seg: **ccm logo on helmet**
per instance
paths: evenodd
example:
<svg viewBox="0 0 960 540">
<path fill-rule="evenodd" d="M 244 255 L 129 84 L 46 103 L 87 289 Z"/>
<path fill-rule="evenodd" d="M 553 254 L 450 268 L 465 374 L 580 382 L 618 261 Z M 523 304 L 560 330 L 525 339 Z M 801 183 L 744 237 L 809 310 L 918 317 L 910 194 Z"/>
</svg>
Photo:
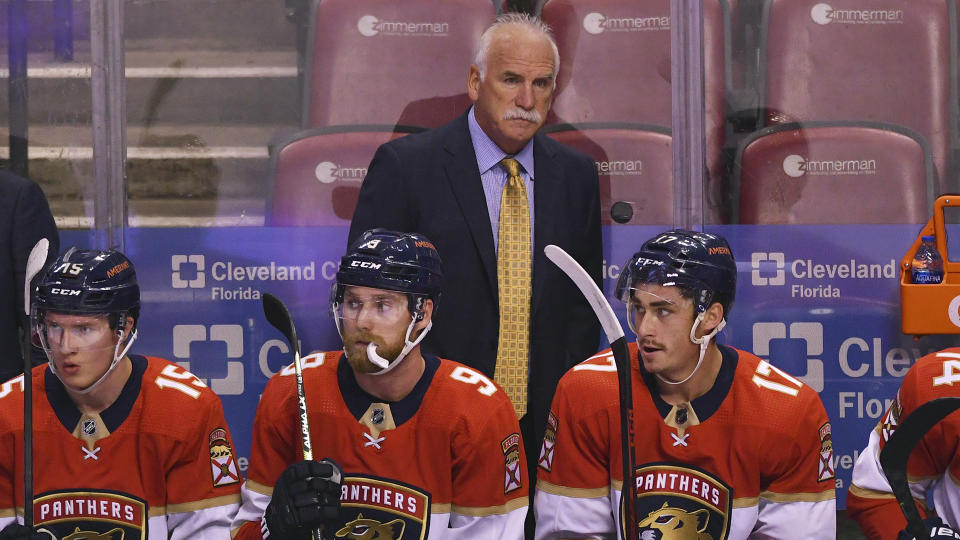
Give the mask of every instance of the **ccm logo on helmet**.
<svg viewBox="0 0 960 540">
<path fill-rule="evenodd" d="M 71 296 L 79 296 L 82 291 L 78 290 L 63 289 L 57 288 L 52 288 L 51 291 L 52 294 Z"/>
<path fill-rule="evenodd" d="M 364 268 L 377 269 L 381 268 L 382 264 L 366 261 L 351 261 L 350 266 L 353 267 L 359 267 Z"/>
</svg>

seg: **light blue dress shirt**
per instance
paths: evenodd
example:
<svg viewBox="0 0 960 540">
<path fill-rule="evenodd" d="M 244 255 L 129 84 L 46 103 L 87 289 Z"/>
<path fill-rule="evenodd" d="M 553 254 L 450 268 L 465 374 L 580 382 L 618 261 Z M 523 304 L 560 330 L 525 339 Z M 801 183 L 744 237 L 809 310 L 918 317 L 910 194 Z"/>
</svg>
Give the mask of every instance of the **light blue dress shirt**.
<svg viewBox="0 0 960 540">
<path fill-rule="evenodd" d="M 472 106 L 468 116 L 468 124 L 487 205 L 495 249 L 498 247 L 499 218 L 501 197 L 508 179 L 507 169 L 499 162 L 506 157 L 512 157 L 520 163 L 529 205 L 531 247 L 533 246 L 534 212 L 534 197 L 533 182 L 535 175 L 532 138 L 516 155 L 511 156 L 498 147 L 480 127 L 475 116 L 475 111 Z"/>
</svg>

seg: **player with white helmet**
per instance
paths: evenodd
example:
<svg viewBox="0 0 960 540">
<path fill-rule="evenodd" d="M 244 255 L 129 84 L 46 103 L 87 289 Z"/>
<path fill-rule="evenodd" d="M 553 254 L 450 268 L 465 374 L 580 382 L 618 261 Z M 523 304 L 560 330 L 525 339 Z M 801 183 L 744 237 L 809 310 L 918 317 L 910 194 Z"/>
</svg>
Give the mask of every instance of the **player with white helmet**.
<svg viewBox="0 0 960 540">
<path fill-rule="evenodd" d="M 627 305 L 627 318 L 637 340 L 629 346 L 633 392 L 633 422 L 636 453 L 634 479 L 637 488 L 636 513 L 641 538 L 681 537 L 742 540 L 748 538 L 835 538 L 835 496 L 830 425 L 819 397 L 811 388 L 750 353 L 717 343 L 715 338 L 726 322 L 735 297 L 737 269 L 729 244 L 721 235 L 674 229 L 651 238 L 623 265 L 615 295 Z M 609 349 L 573 367 L 561 379 L 548 420 L 547 433 L 541 449 L 535 503 L 538 539 L 622 537 L 623 474 L 617 373 L 612 353 Z"/>
<path fill-rule="evenodd" d="M 33 385 L 34 502 L 25 508 L 33 513 L 34 531 L 21 525 L 24 504 L 23 437 L 23 375 L 0 386 L 0 522 L 2 539 L 59 538 L 78 533 L 93 536 L 117 534 L 129 538 L 221 538 L 229 532 L 230 519 L 238 508 L 240 476 L 219 398 L 193 375 L 167 360 L 130 353 L 140 318 L 140 291 L 132 261 L 118 251 L 82 250 L 71 248 L 48 268 L 34 292 L 32 319 L 33 332 L 49 358 L 48 365 L 35 367 L 27 380 Z"/>
<path fill-rule="evenodd" d="M 481 538 L 522 539 L 529 489 L 518 422 L 510 401 L 496 384 L 479 372 L 459 363 L 422 353 L 419 344 L 431 326 L 441 297 L 442 277 L 441 261 L 433 244 L 420 234 L 374 229 L 361 234 L 342 259 L 330 297 L 331 312 L 343 341 L 343 350 L 309 355 L 303 359 L 303 379 L 314 455 L 325 457 L 321 461 L 303 460 L 294 369 L 290 366 L 270 379 L 260 400 L 254 425 L 250 465 L 243 491 L 243 504 L 235 522 L 234 539 L 309 539 L 312 531 L 321 530 L 325 538 Z"/>
</svg>

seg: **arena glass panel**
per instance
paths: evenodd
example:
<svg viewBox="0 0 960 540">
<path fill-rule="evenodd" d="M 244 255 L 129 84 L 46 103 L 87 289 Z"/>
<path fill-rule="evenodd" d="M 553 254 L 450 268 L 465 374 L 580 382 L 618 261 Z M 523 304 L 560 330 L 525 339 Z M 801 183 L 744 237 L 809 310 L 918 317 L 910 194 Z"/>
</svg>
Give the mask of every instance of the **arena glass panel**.
<svg viewBox="0 0 960 540">
<path fill-rule="evenodd" d="M 854 464 L 910 366 L 921 356 L 958 342 L 953 335 L 908 336 L 901 333 L 899 284 L 902 258 L 932 215 L 935 197 L 956 191 L 955 165 L 957 93 L 955 1 L 910 2 L 804 1 L 738 1 L 732 15 L 732 74 L 729 92 L 727 200 L 731 202 L 731 222 L 717 230 L 727 231 L 741 268 L 737 303 L 727 338 L 736 345 L 748 348 L 817 389 L 833 424 L 833 467 L 836 477 L 838 508 L 844 508 Z M 838 538 L 863 538 L 858 529 L 840 514 Z M 948 214 L 947 240 L 957 236 Z"/>
<path fill-rule="evenodd" d="M 78 230 L 90 230 L 93 225 L 93 205 L 96 183 L 93 162 L 93 108 L 91 74 L 90 11 L 88 4 L 20 2 L 3 2 L 3 22 L 0 26 L 0 73 L 4 87 L 0 95 L 0 110 L 3 144 L 0 148 L 0 168 L 27 176 L 39 184 L 47 197 L 58 226 Z"/>
<path fill-rule="evenodd" d="M 710 141 L 698 155 L 689 155 L 689 145 L 673 144 L 675 160 L 705 164 L 703 198 L 674 203 L 673 222 L 698 224 L 727 236 L 740 265 L 738 298 L 722 341 L 754 352 L 818 389 L 834 426 L 833 466 L 837 475 L 837 505 L 842 509 L 853 463 L 907 367 L 921 355 L 955 342 L 952 336 L 906 337 L 899 332 L 898 263 L 930 213 L 918 220 L 915 212 L 837 222 L 799 219 L 787 222 L 739 221 L 741 175 L 734 181 L 740 146 L 763 130 L 788 122 L 886 122 L 915 117 L 916 124 L 901 126 L 925 138 L 935 164 L 933 194 L 924 179 L 923 200 L 957 187 L 950 158 L 956 148 L 956 51 L 941 44 L 957 42 L 954 3 L 887 0 L 883 7 L 858 5 L 859 0 L 803 3 L 781 23 L 793 31 L 771 29 L 784 2 L 745 0 L 721 3 L 723 102 L 704 92 L 708 104 L 657 96 L 672 112 L 656 119 L 617 117 L 615 103 L 630 111 L 653 97 L 622 82 L 631 72 L 650 72 L 669 93 L 676 51 L 631 50 L 630 40 L 671 37 L 678 25 L 665 3 L 625 1 L 606 12 L 565 0 L 552 0 L 528 9 L 555 9 L 572 24 L 562 38 L 614 37 L 624 43 L 614 56 L 569 54 L 570 71 L 561 73 L 563 106 L 585 102 L 571 89 L 606 88 L 601 109 L 613 111 L 610 118 L 586 117 L 569 108 L 559 121 L 635 122 L 661 126 L 677 136 L 691 136 L 675 123 L 678 112 L 703 110 L 700 136 Z M 342 203 L 334 219 L 303 227 L 267 226 L 276 164 L 286 142 L 300 139 L 312 13 L 310 2 L 233 2 L 230 9 L 213 0 L 156 0 L 124 3 L 126 202 L 123 236 L 126 251 L 137 266 L 144 292 L 143 333 L 134 351 L 163 356 L 187 366 L 221 395 L 235 439 L 241 466 L 245 466 L 256 399 L 269 377 L 291 361 L 290 348 L 263 317 L 259 299 L 264 291 L 279 295 L 292 309 L 305 350 L 338 349 L 337 333 L 326 313 L 326 298 L 347 238 Z M 51 2 L 29 2 L 29 175 L 43 186 L 61 230 L 61 245 L 95 246 L 104 224 L 95 219 L 94 196 L 108 185 L 94 174 L 90 2 L 71 2 L 72 60 L 54 50 L 53 34 L 65 15 L 53 13 Z M 883 153 L 819 158 L 798 151 L 767 165 L 837 184 L 828 197 L 853 211 L 862 205 L 842 188 L 844 180 L 871 176 Z M 633 215 L 622 225 L 610 216 L 604 217 L 604 290 L 610 294 L 622 263 L 638 248 L 638 241 L 664 229 L 668 224 L 640 222 Z M 353 193 L 366 171 L 363 156 L 318 153 L 298 168 L 325 193 Z M 849 29 L 883 43 L 915 43 L 918 56 L 909 71 L 882 57 L 883 47 L 845 47 L 830 30 Z M 927 88 L 929 99 L 893 99 L 904 117 L 862 111 L 861 93 L 899 85 Z M 643 165 L 618 147 L 622 160 L 594 159 L 606 183 L 644 184 Z M 848 73 L 862 78 L 867 71 L 875 88 L 829 90 Z M 713 5 L 701 14 L 705 34 L 696 43 L 717 42 Z M 577 84 L 577 64 L 608 72 L 607 86 L 592 79 Z M 824 194 L 795 190 L 789 195 L 812 209 Z M 358 13 L 352 27 L 369 33 L 377 13 Z M 851 98 L 852 103 L 815 107 L 830 92 Z M 802 55 L 787 67 L 776 65 L 785 50 Z M 717 78 L 715 64 L 709 76 L 693 72 L 691 79 L 704 85 Z M 886 203 L 903 192 L 879 190 L 871 195 Z M 464 79 L 469 56 L 462 70 L 432 76 Z M 12 105 L 0 94 L 0 110 L 9 120 Z M 718 56 L 713 49 L 701 53 L 703 67 Z M 637 8 L 639 15 L 619 14 L 624 5 Z M 783 82 L 775 88 L 772 77 L 779 68 Z M 922 41 L 915 27 L 937 38 Z M 774 88 L 786 95 L 769 104 Z M 899 32 L 896 39 L 883 39 L 883 31 Z M 829 43 L 827 51 L 810 47 Z"/>
</svg>

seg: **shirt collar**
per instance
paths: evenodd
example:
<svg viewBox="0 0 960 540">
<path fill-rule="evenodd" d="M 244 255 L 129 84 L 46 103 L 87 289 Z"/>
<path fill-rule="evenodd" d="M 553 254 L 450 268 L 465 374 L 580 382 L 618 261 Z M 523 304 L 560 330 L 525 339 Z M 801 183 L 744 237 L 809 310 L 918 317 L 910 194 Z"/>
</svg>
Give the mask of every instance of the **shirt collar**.
<svg viewBox="0 0 960 540">
<path fill-rule="evenodd" d="M 518 161 L 526 172 L 531 181 L 534 177 L 533 138 L 515 155 L 511 156 L 502 150 L 483 130 L 479 125 L 475 116 L 475 107 L 471 107 L 468 116 L 468 125 L 479 169 L 481 175 L 498 165 L 500 161 L 506 157 L 512 157 Z"/>
</svg>

